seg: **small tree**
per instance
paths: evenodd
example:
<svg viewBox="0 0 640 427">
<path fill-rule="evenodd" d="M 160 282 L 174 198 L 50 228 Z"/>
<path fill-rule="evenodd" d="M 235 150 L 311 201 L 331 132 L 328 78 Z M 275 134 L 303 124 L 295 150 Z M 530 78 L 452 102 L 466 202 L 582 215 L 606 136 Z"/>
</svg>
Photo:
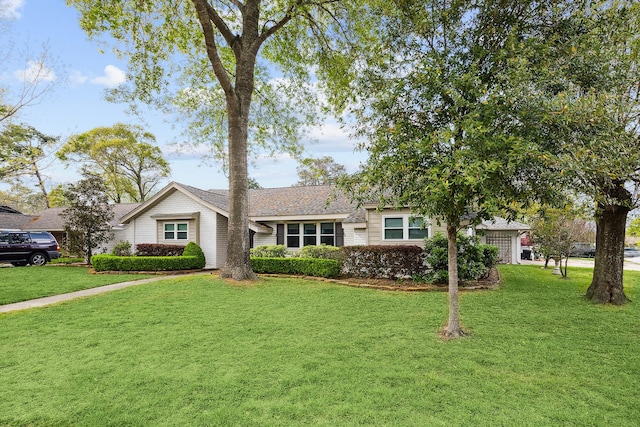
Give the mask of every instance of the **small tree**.
<svg viewBox="0 0 640 427">
<path fill-rule="evenodd" d="M 567 277 L 568 258 L 573 250 L 576 243 L 591 240 L 594 234 L 593 226 L 587 221 L 579 217 L 577 213 L 569 209 L 562 209 L 548 208 L 536 215 L 533 219 L 532 242 L 537 246 L 544 255 L 546 260 L 553 258 L 562 264 L 564 259 L 564 267 L 561 266 L 560 270 L 563 277 Z"/>
<path fill-rule="evenodd" d="M 65 231 L 68 236 L 68 249 L 73 252 L 81 253 L 85 257 L 85 262 L 89 264 L 94 249 L 109 241 L 111 237 L 111 227 L 109 222 L 114 216 L 112 208 L 109 204 L 105 186 L 100 177 L 84 168 L 82 174 L 83 178 L 75 184 L 71 184 L 64 192 L 64 196 L 69 201 L 69 205 L 62 213 L 65 223 Z"/>
</svg>

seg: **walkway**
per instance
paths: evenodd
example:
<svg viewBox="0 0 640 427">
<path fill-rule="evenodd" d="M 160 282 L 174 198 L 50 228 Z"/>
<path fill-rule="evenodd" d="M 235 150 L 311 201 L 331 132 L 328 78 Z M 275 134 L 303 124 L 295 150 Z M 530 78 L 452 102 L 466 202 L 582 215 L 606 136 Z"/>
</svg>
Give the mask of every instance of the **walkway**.
<svg viewBox="0 0 640 427">
<path fill-rule="evenodd" d="M 51 305 L 61 302 L 83 297 L 91 296 L 129 287 L 137 285 L 149 283 L 157 281 L 184 277 L 188 275 L 203 274 L 211 274 L 210 270 L 202 272 L 188 274 L 166 275 L 119 283 L 93 288 L 57 295 L 9 304 L 4 305 L 0 305 L 0 313 L 4 313 Z"/>
</svg>

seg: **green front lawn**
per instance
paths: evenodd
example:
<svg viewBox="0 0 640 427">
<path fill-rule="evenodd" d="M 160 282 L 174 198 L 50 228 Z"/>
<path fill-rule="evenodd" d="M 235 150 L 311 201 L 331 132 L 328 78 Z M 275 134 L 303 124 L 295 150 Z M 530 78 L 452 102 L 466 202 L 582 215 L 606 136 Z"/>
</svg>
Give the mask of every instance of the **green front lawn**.
<svg viewBox="0 0 640 427">
<path fill-rule="evenodd" d="M 87 267 L 72 267 L 48 265 L 40 267 L 27 266 L 23 267 L 0 267 L 0 305 L 8 304 L 38 298 L 92 288 L 105 285 L 140 279 L 151 276 L 138 274 L 120 275 L 89 275 Z"/>
<path fill-rule="evenodd" d="M 142 285 L 50 307 L 0 315 L 0 426 L 102 426 L 145 425 L 162 426 L 209 425 L 270 426 L 274 425 L 505 426 L 589 425 L 636 426 L 640 417 L 640 310 L 635 302 L 621 307 L 591 305 L 582 298 L 590 277 L 590 270 L 574 268 L 567 281 L 535 266 L 503 266 L 501 270 L 504 282 L 500 290 L 461 293 L 462 321 L 473 336 L 444 343 L 437 334 L 447 315 L 446 292 L 408 293 L 352 288 L 316 281 L 270 278 L 249 286 L 228 284 L 210 276 L 194 276 Z M 627 295 L 637 301 L 640 272 L 625 272 Z"/>
</svg>

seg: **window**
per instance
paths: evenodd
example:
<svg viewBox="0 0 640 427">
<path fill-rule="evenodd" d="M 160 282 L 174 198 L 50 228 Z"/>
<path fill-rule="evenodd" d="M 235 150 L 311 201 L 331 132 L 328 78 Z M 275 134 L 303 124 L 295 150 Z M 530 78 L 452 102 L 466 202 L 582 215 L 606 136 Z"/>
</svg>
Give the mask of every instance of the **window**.
<svg viewBox="0 0 640 427">
<path fill-rule="evenodd" d="M 300 224 L 287 224 L 287 247 L 296 247 L 294 248 L 300 247 Z"/>
<path fill-rule="evenodd" d="M 188 240 L 188 223 L 164 223 L 164 240 Z"/>
<path fill-rule="evenodd" d="M 321 223 L 320 226 L 321 233 L 320 238 L 320 243 L 326 245 L 335 246 L 335 223 Z"/>
<path fill-rule="evenodd" d="M 428 235 L 428 231 L 425 224 L 424 218 L 418 217 L 409 217 L 408 231 L 409 239 L 425 239 Z"/>
<path fill-rule="evenodd" d="M 314 222 L 314 224 L 304 224 L 304 233 L 303 246 L 315 246 L 317 243 L 317 226 Z"/>
<path fill-rule="evenodd" d="M 413 217 L 409 215 L 403 215 L 405 216 L 383 217 L 383 235 L 384 240 L 420 240 L 428 237 L 428 229 L 423 217 Z"/>
<path fill-rule="evenodd" d="M 335 223 L 326 222 L 328 223 L 290 223 L 286 224 L 286 245 L 290 248 L 298 248 L 302 246 L 315 246 L 320 244 L 336 246 L 336 228 Z"/>
</svg>

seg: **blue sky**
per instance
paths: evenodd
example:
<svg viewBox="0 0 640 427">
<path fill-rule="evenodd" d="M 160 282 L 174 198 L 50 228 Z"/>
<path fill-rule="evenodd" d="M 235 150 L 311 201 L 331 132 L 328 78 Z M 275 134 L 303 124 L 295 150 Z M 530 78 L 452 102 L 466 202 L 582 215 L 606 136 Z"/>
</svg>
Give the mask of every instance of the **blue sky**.
<svg viewBox="0 0 640 427">
<path fill-rule="evenodd" d="M 47 134 L 61 137 L 61 142 L 73 134 L 87 131 L 100 126 L 110 126 L 119 122 L 142 125 L 155 136 L 158 144 L 172 168 L 172 175 L 166 182 L 175 181 L 205 189 L 228 187 L 227 178 L 221 173 L 219 164 L 203 164 L 198 153 L 177 153 L 172 143 L 179 142 L 181 136 L 167 124 L 159 113 L 151 111 L 144 114 L 144 124 L 136 117 L 127 115 L 127 105 L 109 103 L 104 98 L 105 89 L 122 83 L 126 77 L 126 62 L 121 61 L 106 48 L 101 52 L 99 43 L 88 39 L 79 26 L 78 13 L 75 9 L 67 7 L 64 0 L 0 0 L 0 18 L 5 26 L 0 34 L 0 51 L 10 52 L 6 60 L 0 59 L 0 86 L 15 92 L 21 87 L 20 81 L 29 75 L 45 45 L 55 64 L 46 73 L 54 88 L 38 104 L 25 107 L 15 121 L 26 123 Z M 333 120 L 311 133 L 311 139 L 305 143 L 307 157 L 331 156 L 353 173 L 364 158 L 364 153 L 354 153 L 355 142 L 349 139 Z M 296 162 L 284 154 L 276 159 L 259 159 L 248 173 L 264 187 L 279 187 L 293 185 L 297 181 Z M 74 167 L 66 168 L 54 163 L 44 170 L 50 188 L 60 183 L 75 181 L 78 177 Z"/>
</svg>

